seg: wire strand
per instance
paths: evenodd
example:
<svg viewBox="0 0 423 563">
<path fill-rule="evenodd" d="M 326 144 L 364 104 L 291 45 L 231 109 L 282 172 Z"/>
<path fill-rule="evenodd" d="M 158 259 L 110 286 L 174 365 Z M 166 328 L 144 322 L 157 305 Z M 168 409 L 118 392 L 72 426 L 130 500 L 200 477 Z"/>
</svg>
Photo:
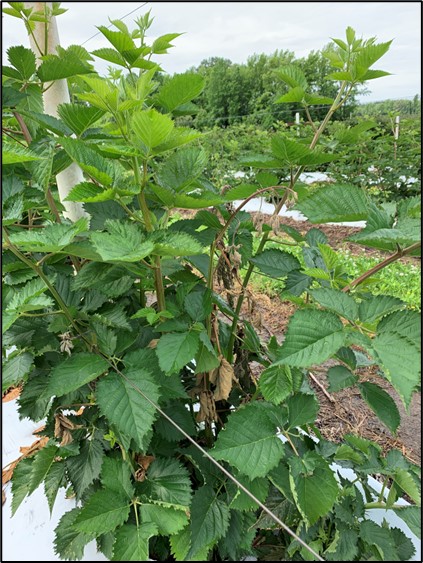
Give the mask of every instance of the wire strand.
<svg viewBox="0 0 423 563">
<path fill-rule="evenodd" d="M 126 14 L 120 18 L 118 19 L 122 20 L 124 19 L 135 12 L 140 9 L 147 4 L 149 3 L 147 2 L 145 2 L 141 5 L 140 5 L 136 8 L 130 12 Z M 101 33 L 99 30 L 97 33 L 96 33 L 81 44 L 81 46 L 85 45 L 86 43 Z M 107 29 L 110 29 L 113 25 L 114 24 L 109 24 L 111 25 L 107 26 Z"/>
<path fill-rule="evenodd" d="M 281 520 L 238 480 L 205 450 L 190 436 L 169 416 L 153 401 L 134 383 L 121 371 L 115 366 L 112 363 L 107 357 L 103 356 L 111 366 L 127 383 L 156 409 L 158 413 L 162 416 L 169 422 L 188 440 L 223 473 L 260 507 L 264 512 L 299 543 L 311 553 L 318 561 L 326 561 L 317 553 Z"/>
</svg>

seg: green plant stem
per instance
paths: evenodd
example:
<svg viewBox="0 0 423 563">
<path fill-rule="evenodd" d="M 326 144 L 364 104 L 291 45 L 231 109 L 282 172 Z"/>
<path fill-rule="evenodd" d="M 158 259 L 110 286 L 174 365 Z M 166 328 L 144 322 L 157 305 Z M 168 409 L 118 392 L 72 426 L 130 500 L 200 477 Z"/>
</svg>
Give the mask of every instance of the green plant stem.
<svg viewBox="0 0 423 563">
<path fill-rule="evenodd" d="M 389 476 L 386 476 L 383 482 L 381 491 L 380 492 L 378 499 L 378 502 L 383 502 L 384 500 L 384 493 L 389 481 Z"/>
<path fill-rule="evenodd" d="M 26 317 L 40 317 L 49 316 L 57 314 L 66 314 L 62 311 L 51 311 L 53 312 L 43 313 L 21 313 L 21 316 Z"/>
<path fill-rule="evenodd" d="M 352 289 L 356 287 L 371 276 L 397 260 L 411 253 L 421 247 L 421 242 L 417 242 L 409 246 L 404 249 L 398 249 L 398 251 L 370 269 L 365 272 L 342 289 L 343 292 L 348 292 Z"/>
<path fill-rule="evenodd" d="M 150 212 L 145 198 L 144 191 L 147 180 L 147 163 L 143 162 L 143 175 L 141 178 L 139 160 L 135 157 L 134 157 L 133 162 L 134 166 L 133 166 L 136 183 L 140 186 L 140 192 L 138 195 L 138 199 L 144 222 L 147 232 L 152 232 L 154 229 L 153 225 L 151 221 Z M 166 309 L 163 279 L 161 268 L 161 261 L 160 256 L 156 256 L 154 260 L 154 276 L 158 310 L 159 312 Z"/>
<path fill-rule="evenodd" d="M 139 520 L 138 513 L 137 504 L 138 503 L 134 502 L 131 504 L 133 505 L 135 517 L 136 523 L 137 528 L 139 528 Z"/>
<path fill-rule="evenodd" d="M 395 504 L 391 506 L 387 506 L 385 502 L 375 501 L 376 502 L 371 502 L 365 503 L 364 507 L 366 510 L 371 509 L 396 509 L 403 509 L 408 507 L 410 505 L 405 505 Z"/>
<path fill-rule="evenodd" d="M 254 269 L 254 265 L 250 263 L 242 283 L 241 293 L 238 297 L 233 319 L 230 336 L 227 349 L 227 359 L 230 364 L 233 360 L 233 350 L 240 313 L 245 295 L 245 292 Z M 259 254 L 263 249 L 269 237 L 269 232 L 267 232 L 262 235 L 256 254 Z M 287 190 L 275 209 L 274 215 L 278 215 L 288 197 L 288 190 Z"/>
</svg>

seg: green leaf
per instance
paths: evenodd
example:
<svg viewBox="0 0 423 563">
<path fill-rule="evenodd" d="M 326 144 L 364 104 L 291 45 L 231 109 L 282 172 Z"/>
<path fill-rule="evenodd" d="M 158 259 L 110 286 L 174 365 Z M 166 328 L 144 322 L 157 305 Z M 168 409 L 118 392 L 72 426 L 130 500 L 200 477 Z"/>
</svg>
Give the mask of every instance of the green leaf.
<svg viewBox="0 0 423 563">
<path fill-rule="evenodd" d="M 50 377 L 47 393 L 51 395 L 61 396 L 75 390 L 98 377 L 109 368 L 109 363 L 99 355 L 85 352 L 82 352 L 74 354 L 53 368 Z"/>
<path fill-rule="evenodd" d="M 28 81 L 36 71 L 36 62 L 35 55 L 31 49 L 20 46 L 13 46 L 8 49 L 7 52 L 8 59 L 10 63 L 18 72 L 22 81 Z"/>
<path fill-rule="evenodd" d="M 55 530 L 54 551 L 61 559 L 65 560 L 74 561 L 82 559 L 85 547 L 89 542 L 95 538 L 95 534 L 76 531 L 74 528 L 74 522 L 81 512 L 81 508 L 74 508 L 63 515 L 58 524 Z"/>
<path fill-rule="evenodd" d="M 362 322 L 371 323 L 397 310 L 404 308 L 405 304 L 401 299 L 387 295 L 372 295 L 370 298 L 362 301 L 359 306 L 359 317 Z"/>
<path fill-rule="evenodd" d="M 157 535 L 158 531 L 156 526 L 150 522 L 143 522 L 140 527 L 130 524 L 126 524 L 117 530 L 113 547 L 113 556 L 112 560 L 117 561 L 149 561 L 149 539 L 153 536 Z"/>
<path fill-rule="evenodd" d="M 102 48 L 94 50 L 91 54 L 109 62 L 125 67 L 126 65 L 126 61 L 124 57 L 118 52 L 112 48 Z"/>
<path fill-rule="evenodd" d="M 194 554 L 187 557 L 190 550 L 191 534 L 190 528 L 188 525 L 186 528 L 177 534 L 170 536 L 171 552 L 176 561 L 207 561 L 209 552 L 210 550 L 208 546 L 203 546 Z"/>
<path fill-rule="evenodd" d="M 237 480 L 247 488 L 256 498 L 262 502 L 265 502 L 269 489 L 269 482 L 267 478 L 258 478 L 251 480 L 242 475 L 237 475 Z M 235 510 L 246 511 L 257 510 L 257 503 L 253 500 L 240 489 L 234 485 L 235 494 L 230 504 L 230 508 Z"/>
<path fill-rule="evenodd" d="M 116 426 L 118 430 L 127 436 L 133 438 L 140 449 L 144 449 L 143 444 L 146 437 L 150 431 L 156 415 L 155 408 L 138 392 L 141 391 L 152 401 L 157 404 L 160 396 L 159 388 L 150 372 L 144 369 L 128 369 L 124 371 L 124 377 L 114 372 L 110 373 L 100 381 L 97 387 L 97 399 L 100 410 L 109 421 Z"/>
<path fill-rule="evenodd" d="M 69 477 L 75 491 L 77 500 L 81 499 L 84 493 L 91 484 L 99 477 L 104 456 L 104 449 L 100 440 L 94 436 L 90 439 L 87 439 L 83 441 L 78 455 L 70 457 L 66 460 L 66 465 Z"/>
<path fill-rule="evenodd" d="M 48 225 L 39 232 L 31 231 L 14 233 L 9 236 L 12 243 L 22 250 L 26 251 L 51 253 L 58 252 L 71 243 L 78 234 L 88 230 L 89 223 L 87 218 L 80 218 L 74 224 L 59 223 Z"/>
<path fill-rule="evenodd" d="M 386 375 L 400 395 L 407 408 L 413 392 L 420 380 L 421 367 L 420 356 L 421 352 L 420 343 L 420 314 L 415 311 L 397 311 L 382 319 L 378 326 L 378 333 L 372 342 L 372 346 L 384 368 Z"/>
<path fill-rule="evenodd" d="M 309 222 L 316 223 L 339 222 L 346 222 L 364 220 L 367 218 L 368 210 L 368 203 L 366 193 L 360 188 L 355 186 L 335 184 L 319 189 L 298 203 L 295 207 L 308 218 Z"/>
<path fill-rule="evenodd" d="M 43 57 L 43 61 L 37 70 L 37 74 L 41 81 L 42 82 L 49 82 L 66 78 L 77 75 L 83 74 L 92 73 L 93 69 L 84 61 L 77 57 L 74 53 L 65 51 L 59 58 L 59 56 L 50 54 Z"/>
<path fill-rule="evenodd" d="M 12 479 L 12 495 L 11 511 L 13 517 L 22 502 L 29 493 L 30 481 L 29 477 L 32 469 L 33 458 L 29 457 L 21 460 L 14 469 Z"/>
<path fill-rule="evenodd" d="M 108 187 L 117 187 L 122 184 L 124 175 L 124 167 L 111 159 L 107 159 L 102 156 L 93 145 L 89 145 L 86 141 L 69 137 L 61 137 L 60 142 L 67 154 L 91 177 L 99 183 Z"/>
<path fill-rule="evenodd" d="M 92 495 L 84 505 L 75 520 L 73 527 L 75 531 L 86 533 L 93 533 L 96 537 L 113 530 L 124 523 L 129 516 L 130 505 L 128 500 L 113 492 L 108 490 L 99 490 Z"/>
<path fill-rule="evenodd" d="M 196 366 L 195 367 L 195 373 L 203 373 L 208 372 L 220 366 L 220 361 L 214 348 L 209 338 L 205 332 L 201 332 L 199 337 L 200 339 L 200 345 L 197 353 L 195 357 Z"/>
<path fill-rule="evenodd" d="M 56 461 L 51 467 L 49 471 L 44 480 L 44 491 L 47 498 L 49 508 L 51 516 L 59 488 L 66 486 L 65 469 L 65 461 Z"/>
<path fill-rule="evenodd" d="M 361 394 L 364 400 L 378 417 L 389 429 L 394 435 L 400 423 L 400 414 L 394 400 L 392 398 L 389 394 L 377 385 L 369 382 L 364 382 L 358 385 Z"/>
<path fill-rule="evenodd" d="M 9 143 L 11 142 L 3 142 L 2 153 L 2 164 L 5 165 L 12 164 L 16 164 L 24 162 L 28 162 L 40 160 L 42 157 L 39 156 L 32 151 L 20 145 Z"/>
<path fill-rule="evenodd" d="M 16 355 L 10 356 L 7 358 L 3 365 L 2 386 L 2 394 L 11 387 L 15 386 L 23 381 L 31 370 L 33 364 L 34 356 L 28 352 L 24 352 Z"/>
<path fill-rule="evenodd" d="M 371 546 L 375 545 L 380 553 L 381 560 L 390 561 L 394 561 L 398 560 L 398 556 L 396 552 L 395 545 L 389 529 L 382 527 L 370 520 L 365 520 L 360 523 L 360 535 L 362 540 Z"/>
<path fill-rule="evenodd" d="M 127 496 L 130 500 L 134 494 L 134 488 L 131 482 L 131 470 L 129 464 L 121 458 L 113 457 L 105 457 L 101 469 L 101 481 L 104 488 L 111 490 L 122 496 Z"/>
<path fill-rule="evenodd" d="M 191 256 L 197 254 L 201 254 L 203 251 L 203 245 L 198 242 L 194 237 L 186 233 L 178 232 L 163 232 L 155 231 L 152 235 L 152 239 L 154 242 L 154 254 L 162 256 Z"/>
<path fill-rule="evenodd" d="M 328 561 L 355 561 L 358 551 L 358 535 L 356 530 L 342 527 L 342 530 L 336 530 L 334 539 L 323 554 Z"/>
<path fill-rule="evenodd" d="M 196 429 L 193 417 L 190 412 L 183 403 L 177 401 L 173 401 L 162 410 L 189 435 L 193 437 L 196 433 Z M 169 442 L 178 442 L 184 438 L 180 431 L 175 428 L 170 422 L 163 417 L 160 417 L 157 421 L 154 428 L 157 433 Z"/>
<path fill-rule="evenodd" d="M 91 182 L 81 182 L 73 187 L 65 199 L 65 201 L 84 202 L 101 202 L 114 199 L 116 192 L 114 189 L 105 189 Z"/>
<path fill-rule="evenodd" d="M 288 422 L 289 428 L 294 428 L 309 423 L 314 423 L 319 409 L 319 404 L 314 394 L 312 395 L 300 393 L 297 393 L 287 399 L 286 404 L 288 408 Z"/>
<path fill-rule="evenodd" d="M 203 149 L 195 148 L 184 148 L 171 155 L 159 169 L 157 173 L 157 177 L 159 184 L 167 189 L 182 192 L 187 190 L 202 173 L 207 163 L 207 156 Z"/>
<path fill-rule="evenodd" d="M 398 468 L 395 472 L 393 479 L 395 484 L 399 486 L 419 507 L 421 503 L 421 495 L 420 488 L 416 481 L 408 471 L 404 469 Z"/>
<path fill-rule="evenodd" d="M 284 292 L 297 297 L 301 296 L 310 286 L 312 281 L 311 277 L 297 270 L 292 270 L 294 271 L 289 272 L 287 277 L 285 281 Z"/>
<path fill-rule="evenodd" d="M 185 297 L 184 302 L 184 309 L 194 321 L 201 321 L 205 319 L 212 311 L 212 295 L 210 290 L 206 289 L 205 291 L 192 291 Z"/>
<path fill-rule="evenodd" d="M 259 383 L 259 388 L 266 401 L 269 401 L 275 404 L 281 404 L 290 395 L 293 390 L 292 375 L 289 366 L 279 365 L 274 365 L 264 370 L 260 376 Z"/>
<path fill-rule="evenodd" d="M 157 501 L 180 506 L 188 508 L 190 505 L 192 492 L 191 491 L 191 483 L 189 474 L 186 468 L 177 461 L 169 458 L 157 458 L 150 466 L 147 472 L 147 477 L 145 481 L 139 484 L 139 491 L 149 499 L 153 501 Z"/>
<path fill-rule="evenodd" d="M 308 367 L 314 364 L 322 363 L 336 352 L 344 343 L 343 325 L 339 318 L 330 312 L 307 309 L 308 310 L 297 310 L 291 318 L 288 327 L 286 337 L 277 355 L 277 364 L 287 364 L 298 367 Z"/>
<path fill-rule="evenodd" d="M 300 263 L 296 257 L 286 252 L 276 249 L 270 249 L 264 251 L 249 260 L 264 273 L 274 278 L 284 277 L 292 271 L 295 270 L 299 270 L 301 267 Z"/>
<path fill-rule="evenodd" d="M 416 550 L 413 543 L 411 539 L 406 536 L 403 531 L 398 528 L 391 528 L 390 531 L 392 537 L 395 543 L 395 547 L 398 554 L 399 560 L 404 561 L 410 561 L 415 554 Z"/>
<path fill-rule="evenodd" d="M 152 53 L 159 54 L 166 54 L 168 48 L 172 47 L 171 41 L 181 35 L 180 33 L 170 33 L 159 37 L 155 39 L 151 47 Z"/>
<path fill-rule="evenodd" d="M 321 305 L 327 309 L 334 312 L 343 317 L 351 321 L 357 320 L 358 316 L 358 307 L 352 296 L 338 290 L 330 288 L 318 288 L 309 292 L 315 300 Z"/>
<path fill-rule="evenodd" d="M 414 534 L 420 539 L 421 537 L 421 509 L 416 506 L 405 506 L 398 509 L 393 509 L 395 513 L 403 520 Z"/>
<path fill-rule="evenodd" d="M 304 101 L 305 97 L 305 93 L 304 89 L 299 86 L 296 87 L 291 89 L 285 94 L 276 100 L 274 101 L 277 103 L 301 103 Z"/>
<path fill-rule="evenodd" d="M 168 375 L 178 372 L 195 357 L 199 347 L 200 341 L 198 332 L 191 331 L 182 333 L 171 333 L 163 335 L 158 342 L 156 350 L 159 361 L 160 368 Z"/>
<path fill-rule="evenodd" d="M 144 235 L 139 226 L 133 223 L 119 221 L 110 219 L 106 221 L 107 232 L 92 232 L 91 239 L 97 251 L 105 261 L 133 262 L 137 262 L 152 253 L 154 246 L 154 242 L 150 240 L 146 240 Z"/>
<path fill-rule="evenodd" d="M 256 477 L 264 477 L 280 460 L 284 451 L 283 445 L 276 434 L 276 427 L 267 414 L 265 404 L 252 403 L 231 414 L 226 424 L 225 429 L 220 432 L 214 448 L 211 453 L 215 459 L 227 461 L 241 472 L 252 479 Z"/>
<path fill-rule="evenodd" d="M 366 73 L 371 66 L 378 60 L 389 50 L 392 40 L 387 42 L 378 44 L 367 45 L 359 51 L 354 61 L 353 66 L 356 75 L 356 79 L 363 81 Z"/>
<path fill-rule="evenodd" d="M 229 516 L 230 512 L 226 503 L 218 499 L 216 494 L 212 487 L 206 485 L 196 491 L 192 501 L 191 510 L 191 522 L 190 526 L 191 534 L 191 547 L 188 556 L 195 553 L 205 546 L 212 547 L 225 533 L 229 525 Z"/>
<path fill-rule="evenodd" d="M 131 119 L 131 126 L 137 140 L 140 140 L 145 146 L 149 152 L 154 148 L 163 143 L 168 139 L 174 127 L 172 119 L 167 116 L 160 113 L 153 109 L 149 109 L 134 114 Z"/>
<path fill-rule="evenodd" d="M 79 136 L 95 123 L 104 115 L 104 111 L 94 107 L 73 103 L 65 103 L 59 105 L 57 111 L 60 118 L 77 136 Z"/>
<path fill-rule="evenodd" d="M 275 73 L 281 80 L 287 84 L 292 88 L 301 87 L 305 90 L 309 89 L 308 88 L 308 84 L 304 73 L 299 66 L 293 65 L 285 65 L 276 70 Z"/>
<path fill-rule="evenodd" d="M 156 103 L 163 107 L 170 113 L 183 104 L 189 102 L 200 94 L 204 86 L 204 78 L 198 74 L 188 72 L 181 74 L 175 74 L 163 85 L 155 99 Z"/>
<path fill-rule="evenodd" d="M 333 472 L 326 461 L 320 456 L 313 452 L 306 452 L 301 458 L 295 457 L 289 459 L 290 473 L 289 478 L 292 492 L 298 509 L 308 524 L 313 525 L 321 517 L 327 514 L 332 508 L 337 497 L 339 489 Z"/>
<path fill-rule="evenodd" d="M 29 483 L 28 494 L 32 494 L 44 480 L 48 474 L 58 454 L 59 448 L 56 446 L 44 446 L 35 456 L 31 468 L 31 472 L 29 476 Z"/>
<path fill-rule="evenodd" d="M 344 388 L 349 387 L 358 383 L 358 377 L 352 373 L 349 369 L 341 365 L 340 365 L 329 368 L 327 375 L 329 384 L 328 391 L 331 393 L 339 391 Z"/>
<path fill-rule="evenodd" d="M 182 510 L 171 505 L 167 506 L 143 503 L 140 508 L 140 512 L 142 521 L 143 522 L 142 527 L 151 522 L 157 526 L 158 534 L 167 536 L 178 533 L 180 531 L 188 524 L 189 520 L 187 512 L 183 508 Z"/>
</svg>

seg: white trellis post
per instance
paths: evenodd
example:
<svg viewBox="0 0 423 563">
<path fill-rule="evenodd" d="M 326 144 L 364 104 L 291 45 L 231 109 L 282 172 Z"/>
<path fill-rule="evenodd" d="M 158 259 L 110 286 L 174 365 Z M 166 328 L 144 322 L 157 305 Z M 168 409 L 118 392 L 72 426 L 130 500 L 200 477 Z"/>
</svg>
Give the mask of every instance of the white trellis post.
<svg viewBox="0 0 423 563">
<path fill-rule="evenodd" d="M 65 199 L 73 187 L 77 184 L 84 181 L 83 173 L 80 167 L 76 163 L 72 163 L 69 167 L 59 173 L 56 177 L 57 184 L 60 200 L 65 209 L 64 216 L 74 222 L 80 218 L 88 215 L 84 210 L 81 203 L 65 201 Z M 39 58 L 45 54 L 57 54 L 56 49 L 60 44 L 56 18 L 52 15 L 47 22 L 35 22 L 34 33 L 29 35 L 29 39 L 31 47 L 37 58 L 37 67 L 43 61 Z M 50 116 L 58 117 L 57 110 L 58 105 L 64 103 L 69 103 L 70 99 L 68 87 L 66 79 L 61 79 L 53 82 L 43 94 L 44 112 Z M 52 2 L 25 2 L 25 8 L 31 8 L 36 12 L 44 13 L 47 9 L 52 10 Z M 45 52 L 41 53 L 37 45 Z"/>
<path fill-rule="evenodd" d="M 400 117 L 398 114 L 395 119 L 394 134 L 394 157 L 395 161 L 397 157 L 397 141 L 399 137 L 399 131 Z"/>
<path fill-rule="evenodd" d="M 295 118 L 296 128 L 297 136 L 301 135 L 300 134 L 300 116 L 299 112 L 296 112 L 295 114 Z"/>
</svg>

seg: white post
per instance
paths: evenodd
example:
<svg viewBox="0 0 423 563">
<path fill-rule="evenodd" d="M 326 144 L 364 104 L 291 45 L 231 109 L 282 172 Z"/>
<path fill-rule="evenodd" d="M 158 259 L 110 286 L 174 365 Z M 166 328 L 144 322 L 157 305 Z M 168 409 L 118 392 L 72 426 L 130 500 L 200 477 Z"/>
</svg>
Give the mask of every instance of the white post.
<svg viewBox="0 0 423 563">
<path fill-rule="evenodd" d="M 299 112 L 296 112 L 295 115 L 295 121 L 296 125 L 297 135 L 298 137 L 300 134 L 300 127 L 299 129 L 300 123 L 300 116 Z"/>
<path fill-rule="evenodd" d="M 398 114 L 395 119 L 394 136 L 394 157 L 395 161 L 397 157 L 397 141 L 399 137 L 399 129 L 400 117 Z"/>
<path fill-rule="evenodd" d="M 76 163 L 72 163 L 69 167 L 59 173 L 56 177 L 57 184 L 60 200 L 65 209 L 64 216 L 74 222 L 80 218 L 88 215 L 84 210 L 81 203 L 64 201 L 67 196 L 73 187 L 77 184 L 84 181 L 83 173 L 80 167 Z M 55 17 L 51 17 L 48 23 L 40 22 L 36 22 L 33 33 L 34 37 L 30 33 L 29 38 L 31 47 L 37 58 L 37 67 L 43 61 L 39 58 L 44 54 L 57 54 L 56 47 L 60 44 L 56 19 Z M 68 87 L 66 79 L 55 80 L 51 85 L 47 84 L 48 88 L 43 94 L 44 112 L 50 116 L 58 117 L 57 110 L 58 105 L 62 103 L 69 103 L 70 99 Z M 31 8 L 36 12 L 40 12 L 44 13 L 45 7 L 52 9 L 52 2 L 25 2 L 25 8 Z M 48 25 L 47 36 L 47 45 L 45 45 L 45 26 Z M 40 53 L 37 44 L 46 52 Z"/>
<path fill-rule="evenodd" d="M 400 116 L 398 115 L 397 117 L 396 115 L 395 122 L 394 139 L 397 140 L 398 140 L 399 136 L 399 130 Z"/>
</svg>

